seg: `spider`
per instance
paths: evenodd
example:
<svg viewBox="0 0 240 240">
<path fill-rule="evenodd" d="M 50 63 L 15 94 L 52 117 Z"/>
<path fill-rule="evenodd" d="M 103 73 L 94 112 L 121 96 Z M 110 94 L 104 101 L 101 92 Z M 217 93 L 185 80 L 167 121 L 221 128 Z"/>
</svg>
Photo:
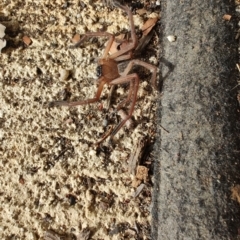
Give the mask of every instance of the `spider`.
<svg viewBox="0 0 240 240">
<path fill-rule="evenodd" d="M 157 68 L 154 66 L 143 61 L 136 59 L 132 59 L 134 49 L 138 46 L 134 25 L 133 16 L 131 11 L 129 7 L 121 4 L 117 1 L 113 1 L 113 5 L 121 9 L 127 13 L 129 19 L 131 36 L 130 40 L 126 41 L 123 48 L 116 52 L 110 55 L 109 51 L 114 40 L 115 36 L 107 32 L 93 32 L 85 33 L 81 39 L 73 47 L 78 47 L 83 41 L 90 37 L 106 37 L 109 39 L 105 49 L 102 57 L 98 59 L 98 63 L 97 72 L 99 76 L 98 82 L 99 84 L 95 97 L 84 100 L 70 102 L 66 101 L 54 101 L 50 103 L 50 106 L 65 106 L 69 107 L 88 104 L 97 102 L 100 98 L 104 85 L 107 84 L 111 86 L 121 84 L 129 83 L 130 86 L 128 94 L 125 100 L 124 100 L 116 107 L 116 111 L 120 109 L 125 105 L 130 104 L 127 116 L 115 127 L 110 134 L 110 142 L 114 136 L 124 125 L 131 117 L 133 113 L 135 104 L 137 99 L 137 95 L 139 84 L 139 77 L 137 73 L 129 73 L 134 65 L 139 65 L 149 70 L 152 74 L 151 81 L 154 87 L 156 88 L 156 80 Z M 119 72 L 117 63 L 131 59 L 123 72 Z M 103 140 L 108 137 L 107 136 L 103 138 Z"/>
</svg>

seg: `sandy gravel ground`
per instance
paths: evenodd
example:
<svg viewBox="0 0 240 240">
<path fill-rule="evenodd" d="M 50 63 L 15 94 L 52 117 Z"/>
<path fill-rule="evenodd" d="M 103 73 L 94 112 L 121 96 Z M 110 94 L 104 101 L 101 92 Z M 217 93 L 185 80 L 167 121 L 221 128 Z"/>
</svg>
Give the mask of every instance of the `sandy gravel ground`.
<svg viewBox="0 0 240 240">
<path fill-rule="evenodd" d="M 61 239 L 97 239 L 150 239 L 150 220 L 151 184 L 149 175 L 145 180 L 145 187 L 138 197 L 133 197 L 136 190 L 132 185 L 134 174 L 129 174 L 128 159 L 142 137 L 146 137 L 153 141 L 155 129 L 154 119 L 156 94 L 149 83 L 150 74 L 146 74 L 141 81 L 138 99 L 132 119 L 133 127 L 121 129 L 115 138 L 113 148 L 105 142 L 100 148 L 94 144 L 101 138 L 110 126 L 120 121 L 120 115 L 115 115 L 106 127 L 106 107 L 109 89 L 105 88 L 100 103 L 78 107 L 66 108 L 62 107 L 48 108 L 48 102 L 70 96 L 72 100 L 91 98 L 96 91 L 96 60 L 102 53 L 107 39 L 86 41 L 81 48 L 69 49 L 72 37 L 77 33 L 81 35 L 88 31 L 106 30 L 111 33 L 118 34 L 129 30 L 128 18 L 121 10 L 106 7 L 101 1 L 56 0 L 24 1 L 17 0 L 13 1 L 2 0 L 0 4 L 0 22 L 6 26 L 6 35 L 7 45 L 0 55 L 0 170 L 0 203 L 0 239 Z M 133 14 L 137 31 L 147 19 L 158 14 L 147 10 L 143 15 Z M 116 89 L 113 107 L 126 95 L 127 86 L 122 86 Z M 158 66 L 158 49 L 152 49 L 154 54 L 144 60 Z M 29 46 L 23 43 L 23 36 L 28 36 L 32 42 Z M 148 161 L 142 164 L 149 168 L 152 159 L 148 156 Z M 158 41 L 156 33 L 153 40 Z M 62 75 L 69 73 L 67 79 Z"/>
</svg>

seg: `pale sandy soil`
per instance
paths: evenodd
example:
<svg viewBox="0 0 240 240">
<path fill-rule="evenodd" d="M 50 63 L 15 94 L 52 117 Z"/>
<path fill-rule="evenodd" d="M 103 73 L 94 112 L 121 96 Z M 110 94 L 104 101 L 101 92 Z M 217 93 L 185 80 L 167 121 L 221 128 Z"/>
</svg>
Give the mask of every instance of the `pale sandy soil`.
<svg viewBox="0 0 240 240">
<path fill-rule="evenodd" d="M 138 234 L 141 239 L 149 239 L 150 219 L 151 184 L 149 178 L 143 191 L 138 198 L 132 197 L 136 189 L 132 187 L 133 176 L 128 171 L 128 158 L 142 136 L 154 137 L 155 126 L 154 121 L 156 93 L 149 85 L 149 76 L 142 79 L 133 118 L 134 128 L 122 128 L 116 136 L 114 148 L 109 147 L 106 140 L 101 149 L 94 145 L 108 129 L 104 125 L 106 102 L 110 88 L 105 88 L 102 96 L 103 110 L 100 109 L 100 103 L 72 108 L 57 107 L 48 109 L 47 104 L 51 101 L 60 99 L 65 88 L 71 93 L 71 99 L 84 99 L 93 96 L 96 91 L 96 58 L 101 55 L 106 39 L 86 41 L 83 47 L 72 49 L 68 48 L 75 33 L 83 34 L 87 31 L 96 31 L 103 28 L 111 33 L 116 34 L 129 30 L 128 18 L 121 10 L 107 8 L 100 1 L 74 0 L 67 2 L 60 0 L 55 1 L 43 0 L 38 1 L 2 0 L 0 4 L 0 22 L 7 27 L 6 36 L 8 43 L 0 55 L 0 176 L 0 222 L 0 239 L 60 239 L 57 234 L 63 234 L 65 240 L 75 235 L 79 239 L 136 239 Z M 134 19 L 137 30 L 151 15 L 150 11 L 143 15 L 135 14 Z M 115 108 L 118 100 L 124 98 L 127 86 L 117 88 L 117 98 L 113 105 Z M 29 36 L 33 43 L 27 47 L 21 42 L 24 35 Z M 61 79 L 60 74 L 63 68 L 71 73 L 67 80 Z M 81 238 L 80 232 L 86 228 L 90 232 L 90 238 Z M 157 48 L 155 54 L 146 60 L 157 65 Z M 119 122 L 120 118 L 116 116 L 113 123 Z M 154 36 L 156 42 L 158 36 Z"/>
</svg>

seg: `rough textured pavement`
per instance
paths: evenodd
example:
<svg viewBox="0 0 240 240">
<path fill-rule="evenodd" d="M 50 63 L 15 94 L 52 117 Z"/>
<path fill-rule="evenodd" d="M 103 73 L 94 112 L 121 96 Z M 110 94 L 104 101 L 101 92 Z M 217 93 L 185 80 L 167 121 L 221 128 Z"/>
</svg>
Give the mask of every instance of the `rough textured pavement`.
<svg viewBox="0 0 240 240">
<path fill-rule="evenodd" d="M 237 49 L 234 31 L 235 27 L 234 18 L 230 22 L 223 20 L 223 14 L 234 14 L 234 2 L 218 0 L 214 1 L 208 0 L 199 1 L 187 0 L 162 1 L 162 48 L 161 75 L 163 96 L 159 105 L 159 117 L 158 122 L 163 128 L 159 127 L 159 140 L 155 148 L 156 153 L 154 192 L 152 213 L 153 217 L 152 227 L 153 239 L 236 239 L 238 229 L 240 222 L 239 206 L 231 198 L 230 188 L 239 182 L 239 162 L 237 158 L 239 151 L 237 141 L 238 129 L 236 91 L 231 89 L 238 83 L 236 77 Z M 168 35 L 177 35 L 177 39 L 174 43 L 167 40 Z"/>
</svg>

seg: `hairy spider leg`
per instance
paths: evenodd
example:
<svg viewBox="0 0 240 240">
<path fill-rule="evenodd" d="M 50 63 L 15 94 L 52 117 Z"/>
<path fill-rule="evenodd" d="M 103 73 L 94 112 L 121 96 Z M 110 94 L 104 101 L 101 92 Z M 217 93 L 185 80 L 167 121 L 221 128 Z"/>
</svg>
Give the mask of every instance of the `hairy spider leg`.
<svg viewBox="0 0 240 240">
<path fill-rule="evenodd" d="M 119 74 L 122 76 L 126 76 L 130 71 L 134 65 L 138 65 L 144 67 L 149 70 L 152 74 L 151 81 L 150 79 L 151 83 L 156 90 L 157 88 L 156 80 L 157 72 L 157 67 L 153 65 L 147 63 L 143 61 L 136 59 L 134 59 L 130 61 L 127 66 L 125 70 L 121 73 Z"/>
<path fill-rule="evenodd" d="M 116 108 L 116 111 L 120 110 L 122 107 L 131 101 L 131 98 L 133 93 L 133 89 L 134 85 L 132 81 L 130 81 L 130 85 L 127 98 L 121 102 L 120 102 Z"/>
<path fill-rule="evenodd" d="M 128 64 L 126 68 L 123 72 L 120 73 L 121 76 L 125 76 L 129 73 L 133 66 L 134 65 L 138 65 L 142 66 L 146 68 L 152 73 L 151 82 L 154 87 L 157 88 L 156 85 L 156 78 L 157 68 L 154 66 L 145 62 L 136 59 L 132 59 Z M 117 110 L 121 109 L 123 105 L 131 101 L 132 90 L 133 86 L 132 82 L 130 82 L 129 92 L 127 97 L 128 98 L 124 100 L 117 106 Z"/>
<path fill-rule="evenodd" d="M 139 83 L 139 78 L 137 74 L 135 73 L 125 76 L 122 76 L 116 79 L 111 81 L 109 84 L 110 85 L 124 84 L 125 83 L 132 82 L 132 89 L 129 91 L 132 91 L 130 95 L 131 95 L 131 104 L 129 109 L 128 114 L 125 119 L 122 120 L 115 128 L 111 134 L 110 138 L 110 142 L 113 137 L 121 128 L 132 115 L 134 108 L 136 102 L 138 89 Z"/>
<path fill-rule="evenodd" d="M 127 52 L 129 52 L 137 46 L 137 40 L 133 18 L 132 12 L 128 6 L 124 6 L 119 3 L 115 1 L 112 3 L 117 7 L 118 7 L 124 11 L 127 12 L 129 20 L 131 32 L 131 37 L 132 41 L 124 48 L 109 56 L 109 58 L 114 59 L 117 61 L 121 61 L 132 58 L 132 54 Z M 109 40 L 103 54 L 103 57 L 101 58 L 105 58 L 107 57 L 112 44 L 114 40 L 115 36 L 107 32 L 88 32 L 90 33 L 85 33 L 83 36 L 73 47 L 76 47 L 80 46 L 82 42 L 86 40 L 86 38 L 91 37 L 107 37 L 110 39 Z M 124 54 L 126 55 L 122 56 Z M 127 54 L 124 53 L 129 53 Z"/>
<path fill-rule="evenodd" d="M 129 45 L 115 53 L 114 53 L 108 57 L 117 61 L 120 61 L 125 60 L 131 58 L 131 54 L 130 57 L 121 59 L 121 57 L 118 57 L 134 49 L 137 45 L 137 39 L 135 31 L 135 29 L 132 12 L 128 6 L 124 6 L 119 3 L 120 2 L 114 1 L 113 0 L 113 5 L 120 8 L 121 9 L 127 13 L 128 15 L 130 26 L 131 33 L 131 37 L 132 41 L 129 44 Z M 120 59 L 122 60 L 119 60 Z"/>
<path fill-rule="evenodd" d="M 97 92 L 94 98 L 87 99 L 83 100 L 70 102 L 66 101 L 54 101 L 49 104 L 51 106 L 65 106 L 70 107 L 74 106 L 83 105 L 96 102 L 99 101 L 104 85 L 109 81 L 103 77 L 102 76 L 99 80 L 99 85 L 97 91 Z"/>
<path fill-rule="evenodd" d="M 110 142 L 113 137 L 120 129 L 132 115 L 137 98 L 137 95 L 139 83 L 139 78 L 137 74 L 135 73 L 128 75 L 126 75 L 130 72 L 134 65 L 139 65 L 144 67 L 148 69 L 152 74 L 151 81 L 154 87 L 156 87 L 156 77 L 157 69 L 156 67 L 152 65 L 136 59 L 134 59 L 129 62 L 125 70 L 121 73 L 121 77 L 111 81 L 109 85 L 121 84 L 125 83 L 130 82 L 130 87 L 129 92 L 127 98 L 123 101 L 117 106 L 117 110 L 119 110 L 123 105 L 128 103 L 128 102 L 132 101 L 130 107 L 128 114 L 128 116 L 119 123 L 115 128 L 111 134 L 110 140 Z"/>
<path fill-rule="evenodd" d="M 109 51 L 113 42 L 115 38 L 115 36 L 107 32 L 87 32 L 89 33 L 85 33 L 79 41 L 74 45 L 71 47 L 75 47 L 73 48 L 80 46 L 82 42 L 84 42 L 87 38 L 92 37 L 108 37 L 109 39 L 106 47 L 105 48 L 103 55 L 102 59 L 103 58 L 107 58 Z"/>
</svg>

